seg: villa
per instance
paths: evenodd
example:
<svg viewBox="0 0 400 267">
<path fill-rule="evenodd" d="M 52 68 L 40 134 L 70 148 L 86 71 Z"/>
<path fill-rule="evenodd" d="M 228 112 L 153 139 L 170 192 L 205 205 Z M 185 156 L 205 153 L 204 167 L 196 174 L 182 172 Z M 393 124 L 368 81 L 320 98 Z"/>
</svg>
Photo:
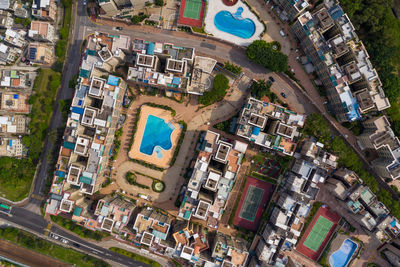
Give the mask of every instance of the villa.
<svg viewBox="0 0 400 267">
<path fill-rule="evenodd" d="M 138 84 L 145 85 L 167 90 L 185 92 L 197 95 L 202 95 L 206 90 L 211 89 L 213 79 L 211 74 L 213 71 L 217 61 L 208 57 L 195 56 L 195 52 L 194 48 L 182 47 L 167 43 L 148 42 L 141 39 L 134 39 L 132 49 L 136 55 L 134 66 L 129 68 L 127 80 Z"/>
<path fill-rule="evenodd" d="M 250 97 L 247 102 L 242 111 L 239 119 L 236 134 L 260 146 L 278 151 L 286 155 L 293 155 L 297 145 L 297 139 L 300 134 L 297 129 L 299 127 L 303 127 L 305 120 L 305 116 L 291 111 L 283 107 L 271 103 L 267 103 Z"/>
<path fill-rule="evenodd" d="M 199 153 L 191 175 L 185 195 L 179 210 L 178 217 L 189 221 L 192 217 L 206 221 L 208 228 L 217 229 L 219 222 L 226 207 L 228 197 L 231 191 L 241 164 L 244 154 L 247 148 L 247 144 L 237 141 L 232 144 L 225 141 L 221 140 L 219 134 L 211 131 L 208 131 L 201 136 L 198 147 Z"/>
</svg>

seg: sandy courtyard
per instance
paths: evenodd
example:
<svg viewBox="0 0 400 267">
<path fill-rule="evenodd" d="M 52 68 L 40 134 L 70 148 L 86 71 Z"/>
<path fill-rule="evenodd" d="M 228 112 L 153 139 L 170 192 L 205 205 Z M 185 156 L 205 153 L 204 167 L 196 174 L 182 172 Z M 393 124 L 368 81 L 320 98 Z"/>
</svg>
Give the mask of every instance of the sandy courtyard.
<svg viewBox="0 0 400 267">
<path fill-rule="evenodd" d="M 153 164 L 158 166 L 162 168 L 168 168 L 170 162 L 172 158 L 181 132 L 181 128 L 179 124 L 173 120 L 172 115 L 170 111 L 159 108 L 151 107 L 146 105 L 142 105 L 140 113 L 140 117 L 137 126 L 137 130 L 134 137 L 134 141 L 132 146 L 128 154 L 131 159 L 136 159 L 145 161 Z M 142 141 L 149 115 L 155 116 L 163 120 L 165 124 L 171 123 L 174 127 L 170 137 L 172 146 L 170 149 L 166 150 L 159 146 L 154 147 L 158 149 L 157 153 L 155 148 L 150 156 L 149 155 L 140 151 Z M 151 141 L 157 141 L 156 139 Z"/>
</svg>

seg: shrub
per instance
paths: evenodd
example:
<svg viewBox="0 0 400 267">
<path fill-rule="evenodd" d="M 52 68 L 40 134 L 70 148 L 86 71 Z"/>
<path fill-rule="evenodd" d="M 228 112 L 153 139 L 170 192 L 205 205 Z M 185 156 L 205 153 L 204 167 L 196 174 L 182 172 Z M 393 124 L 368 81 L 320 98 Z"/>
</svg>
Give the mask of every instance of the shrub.
<svg viewBox="0 0 400 267">
<path fill-rule="evenodd" d="M 224 68 L 229 71 L 233 73 L 238 75 L 239 74 L 242 72 L 242 68 L 239 66 L 233 64 L 228 61 L 224 63 Z"/>
<path fill-rule="evenodd" d="M 138 24 L 150 16 L 146 15 L 134 15 L 136 16 L 132 16 L 131 20 L 133 24 Z"/>
</svg>

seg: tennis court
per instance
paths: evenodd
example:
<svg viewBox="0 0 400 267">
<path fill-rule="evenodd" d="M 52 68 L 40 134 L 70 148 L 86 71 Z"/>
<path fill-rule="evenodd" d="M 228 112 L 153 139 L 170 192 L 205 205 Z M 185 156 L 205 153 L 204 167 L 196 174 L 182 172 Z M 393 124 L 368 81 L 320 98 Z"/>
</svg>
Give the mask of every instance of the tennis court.
<svg viewBox="0 0 400 267">
<path fill-rule="evenodd" d="M 319 248 L 329 232 L 332 227 L 333 224 L 334 223 L 324 217 L 320 216 L 308 236 L 304 243 L 304 245 L 314 251 L 318 251 Z"/>
<path fill-rule="evenodd" d="M 179 12 L 178 23 L 178 25 L 182 25 L 196 27 L 202 27 L 205 10 L 205 1 L 203 0 L 181 0 L 181 4 Z"/>
<path fill-rule="evenodd" d="M 298 243 L 296 249 L 297 251 L 312 260 L 317 261 L 332 237 L 337 227 L 340 220 L 340 216 L 329 209 L 329 207 L 322 205 L 324 206 L 320 207 L 307 228 L 304 234 Z"/>
<path fill-rule="evenodd" d="M 236 211 L 235 216 L 233 222 L 234 225 L 253 231 L 257 231 L 261 218 L 262 214 L 270 199 L 273 193 L 275 186 L 267 182 L 257 179 L 253 177 L 247 177 L 246 184 L 242 194 L 239 195 L 240 201 Z"/>
<path fill-rule="evenodd" d="M 201 9 L 202 5 L 202 0 L 186 0 L 186 3 L 184 11 L 184 17 L 186 18 L 195 19 L 199 19 Z"/>
<path fill-rule="evenodd" d="M 242 218 L 253 222 L 256 216 L 257 211 L 262 198 L 264 193 L 264 190 L 251 185 L 249 188 L 242 206 L 239 216 Z"/>
</svg>

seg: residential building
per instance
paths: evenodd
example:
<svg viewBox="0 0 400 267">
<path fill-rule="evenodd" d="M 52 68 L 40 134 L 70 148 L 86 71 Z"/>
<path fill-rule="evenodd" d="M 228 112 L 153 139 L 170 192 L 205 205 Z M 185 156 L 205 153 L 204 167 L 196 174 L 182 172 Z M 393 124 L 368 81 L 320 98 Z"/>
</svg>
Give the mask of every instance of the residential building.
<svg viewBox="0 0 400 267">
<path fill-rule="evenodd" d="M 7 29 L 8 29 L 12 28 L 14 24 L 14 20 L 11 13 L 7 11 L 3 10 L 0 10 L 0 28 Z"/>
<path fill-rule="evenodd" d="M 312 162 L 319 167 L 330 169 L 336 169 L 336 168 L 338 164 L 338 157 L 324 150 L 324 146 L 322 143 L 316 142 L 309 140 L 305 140 L 301 145 L 301 151 L 299 157 L 302 157 Z"/>
<path fill-rule="evenodd" d="M 186 260 L 189 262 L 198 264 L 201 261 L 200 256 L 201 253 L 209 248 L 208 237 L 207 239 L 206 230 L 203 226 L 199 224 L 195 224 L 189 221 L 178 220 L 173 224 L 173 229 L 174 233 L 172 235 L 175 242 L 175 254 L 181 258 Z"/>
<path fill-rule="evenodd" d="M 182 47 L 167 43 L 148 42 L 140 39 L 133 40 L 133 51 L 136 53 L 135 66 L 129 68 L 127 80 L 140 84 L 156 87 L 162 89 L 180 91 L 198 95 L 202 95 L 206 90 L 211 89 L 211 74 L 216 64 L 216 60 L 205 57 L 195 56 L 195 52 L 194 48 Z"/>
<path fill-rule="evenodd" d="M 56 1 L 54 0 L 34 0 L 32 4 L 32 16 L 41 20 L 55 21 L 56 20 L 57 12 L 57 8 Z"/>
<path fill-rule="evenodd" d="M 304 52 L 313 65 L 318 76 L 318 82 L 324 86 L 329 102 L 328 109 L 334 113 L 339 122 L 353 121 L 361 119 L 362 115 L 371 111 L 383 111 L 391 106 L 383 91 L 381 82 L 376 71 L 370 62 L 368 53 L 363 44 L 359 39 L 351 22 L 340 6 L 334 1 L 325 1 L 312 13 L 306 12 L 298 17 L 292 28 Z"/>
<path fill-rule="evenodd" d="M 32 42 L 33 43 L 29 43 L 27 51 L 27 56 L 26 56 L 31 63 L 43 65 L 51 65 L 54 61 L 55 57 L 54 52 L 54 46 L 46 43 Z"/>
<path fill-rule="evenodd" d="M 292 167 L 291 171 L 300 177 L 304 179 L 309 183 L 323 183 L 328 175 L 327 170 L 316 166 L 316 165 L 309 161 L 302 159 L 296 159 L 295 162 Z"/>
<path fill-rule="evenodd" d="M 8 91 L 0 91 L 0 96 L 1 100 L 0 111 L 5 111 L 13 113 L 21 113 L 25 114 L 29 113 L 30 109 L 29 108 L 29 102 L 28 104 L 29 95 L 24 93 Z"/>
<path fill-rule="evenodd" d="M 61 199 L 67 199 L 80 208 L 79 212 L 88 210 L 90 204 L 86 196 L 92 195 L 101 188 L 101 185 L 105 180 L 109 172 L 107 168 L 108 163 L 118 119 L 119 118 L 123 99 L 127 85 L 122 79 L 112 75 L 110 75 L 105 79 L 89 75 L 90 78 L 78 77 L 79 81 L 71 105 L 71 112 L 68 117 L 65 130 L 62 144 L 57 161 L 57 165 L 51 190 L 50 200 L 55 202 L 46 212 L 54 215 L 60 212 Z M 86 227 L 94 227 L 92 222 Z M 79 217 L 87 217 L 80 215 Z"/>
<path fill-rule="evenodd" d="M 16 17 L 23 18 L 28 18 L 29 16 L 29 14 L 27 10 L 24 6 L 22 2 L 20 1 L 15 1 L 11 8 L 14 12 L 14 16 Z"/>
<path fill-rule="evenodd" d="M 81 73 L 82 77 L 87 77 L 91 73 L 94 68 L 101 72 L 99 75 L 100 76 L 104 73 L 114 72 L 117 66 L 125 62 L 126 55 L 124 51 L 119 47 L 123 47 L 118 40 L 119 36 L 96 32 L 94 35 L 89 37 L 81 67 Z M 115 42 L 120 45 L 114 45 Z"/>
<path fill-rule="evenodd" d="M 2 137 L 0 137 L 0 156 L 15 157 L 22 157 L 24 154 L 24 150 L 26 153 L 26 149 L 25 149 L 21 139 L 20 138 L 12 137 L 8 138 Z"/>
<path fill-rule="evenodd" d="M 41 21 L 32 21 L 30 27 L 30 29 L 28 33 L 29 38 L 30 38 L 36 41 L 42 41 L 53 42 L 55 37 L 55 29 L 49 22 Z"/>
<path fill-rule="evenodd" d="M 247 104 L 243 108 L 238 123 L 236 134 L 260 146 L 280 152 L 286 155 L 293 155 L 297 145 L 297 139 L 300 134 L 297 128 L 304 126 L 305 117 L 304 115 L 298 114 L 278 105 L 261 101 L 251 97 L 247 100 Z"/>
<path fill-rule="evenodd" d="M 363 132 L 357 137 L 359 146 L 363 149 L 372 149 L 376 151 L 379 156 L 375 159 L 370 162 L 379 176 L 390 181 L 400 178 L 400 142 L 398 138 L 394 133 L 390 126 L 391 126 L 386 116 L 382 116 L 369 119 L 363 122 Z"/>
<path fill-rule="evenodd" d="M 219 134 L 208 130 L 206 133 L 201 135 L 200 142 L 198 146 L 199 153 L 190 178 L 185 195 L 179 210 L 178 217 L 186 220 L 190 220 L 192 216 L 207 222 L 207 226 L 213 229 L 217 229 L 218 225 L 226 206 L 228 198 L 240 169 L 241 161 L 247 148 L 247 144 L 237 141 L 232 144 L 221 140 Z"/>
<path fill-rule="evenodd" d="M 14 62 L 21 56 L 23 52 L 22 50 L 18 48 L 12 47 L 3 43 L 0 43 L 0 65 L 4 65 L 16 63 Z"/>
<path fill-rule="evenodd" d="M 23 134 L 27 133 L 27 117 L 23 115 L 1 115 L 0 118 L 0 133 L 1 135 L 6 134 Z"/>
<path fill-rule="evenodd" d="M 11 0 L 0 0 L 0 10 L 9 10 L 10 6 L 11 3 L 9 3 L 13 1 Z"/>
<path fill-rule="evenodd" d="M 151 250 L 160 254 L 164 254 L 167 247 L 167 243 L 166 240 L 168 236 L 171 226 L 172 219 L 167 215 L 159 212 L 149 207 L 142 210 L 137 216 L 132 229 L 136 232 L 135 243 L 139 245 L 143 245 L 147 246 Z"/>
<path fill-rule="evenodd" d="M 244 241 L 234 237 L 217 232 L 216 234 L 212 251 L 212 258 L 217 261 L 221 264 L 220 266 L 226 267 L 230 266 L 235 267 L 242 267 L 246 266 L 249 254 L 247 249 L 247 245 Z"/>
<path fill-rule="evenodd" d="M 382 232 L 385 236 L 384 240 L 386 241 L 391 240 L 398 239 L 400 236 L 400 223 L 398 219 L 390 215 L 389 215 L 377 225 L 377 233 L 381 232 L 382 235 Z"/>
<path fill-rule="evenodd" d="M 10 45 L 22 49 L 20 48 L 24 48 L 27 44 L 27 40 L 26 42 L 25 37 L 27 33 L 23 30 L 17 30 L 7 29 L 4 35 L 4 42 L 8 43 Z"/>
<path fill-rule="evenodd" d="M 134 0 L 98 0 L 99 5 L 101 9 L 100 11 L 100 15 L 102 16 L 109 17 L 118 17 L 123 18 L 132 16 L 134 13 L 145 9 L 146 7 L 146 3 L 154 3 L 154 1 L 150 1 Z"/>
<path fill-rule="evenodd" d="M 352 212 L 347 215 L 357 222 L 368 231 L 372 232 L 376 227 L 389 213 L 389 211 L 384 204 L 378 201 L 376 196 L 367 186 L 363 185 L 359 177 L 352 171 L 345 169 L 340 169 L 332 174 L 324 186 L 337 198 L 343 203 L 343 206 Z"/>
<path fill-rule="evenodd" d="M 99 227 L 95 227 L 110 232 L 114 232 L 118 233 L 122 231 L 128 224 L 131 215 L 135 208 L 135 204 L 129 201 L 124 200 L 119 196 L 115 196 L 107 195 L 106 197 L 98 201 L 94 215 L 97 216 L 96 222 L 97 222 Z"/>
<path fill-rule="evenodd" d="M 379 251 L 380 255 L 385 255 L 382 258 L 389 262 L 390 266 L 400 266 L 400 239 L 395 239 L 390 242 L 391 243 L 386 243 L 386 244 L 379 248 L 378 253 Z"/>
<path fill-rule="evenodd" d="M 9 68 L 11 69 L 4 69 L 0 71 L 0 86 L 3 87 L 19 89 L 24 89 L 26 90 L 30 88 L 33 84 L 36 74 L 35 72 L 27 72 L 18 70 L 14 68 Z"/>
<path fill-rule="evenodd" d="M 278 6 L 280 12 L 278 12 L 279 16 L 285 20 L 292 21 L 305 11 L 309 4 L 307 0 L 274 0 L 274 1 Z"/>
</svg>

